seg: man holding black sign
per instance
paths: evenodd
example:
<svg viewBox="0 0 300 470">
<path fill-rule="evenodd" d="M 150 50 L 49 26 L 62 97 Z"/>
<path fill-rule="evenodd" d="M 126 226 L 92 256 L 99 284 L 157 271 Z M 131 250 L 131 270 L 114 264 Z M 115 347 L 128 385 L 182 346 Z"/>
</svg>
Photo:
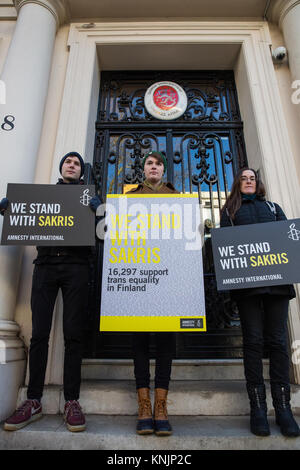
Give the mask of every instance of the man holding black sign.
<svg viewBox="0 0 300 470">
<path fill-rule="evenodd" d="M 42 407 L 41 403 L 48 355 L 48 344 L 51 328 L 53 312 L 58 290 L 62 289 L 63 305 L 63 327 L 65 347 L 64 370 L 64 394 L 66 402 L 64 410 L 64 418 L 68 429 L 73 432 L 85 430 L 85 418 L 78 402 L 80 390 L 81 374 L 82 337 L 83 333 L 85 316 L 87 308 L 89 277 L 89 258 L 91 254 L 91 247 L 77 246 L 70 247 L 60 246 L 37 246 L 38 255 L 34 262 L 35 266 L 33 275 L 31 301 L 32 315 L 32 335 L 29 354 L 29 383 L 27 393 L 27 399 L 4 424 L 4 430 L 17 430 L 38 419 L 42 416 Z M 83 184 L 84 162 L 81 156 L 76 152 L 69 152 L 61 160 L 59 167 L 62 177 L 57 184 L 69 186 Z M 90 200 L 90 208 L 95 212 L 101 200 L 96 196 Z M 3 214 L 9 202 L 6 198 L 0 202 L 1 214 Z"/>
</svg>

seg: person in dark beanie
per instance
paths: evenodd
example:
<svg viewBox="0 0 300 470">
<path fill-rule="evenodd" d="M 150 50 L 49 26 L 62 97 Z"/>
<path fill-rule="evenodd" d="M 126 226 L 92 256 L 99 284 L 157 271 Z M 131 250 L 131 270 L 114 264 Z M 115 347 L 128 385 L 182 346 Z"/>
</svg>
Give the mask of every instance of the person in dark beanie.
<svg viewBox="0 0 300 470">
<path fill-rule="evenodd" d="M 84 162 L 80 154 L 76 152 L 68 152 L 67 154 L 63 156 L 60 162 L 59 166 L 59 170 L 62 175 L 62 168 L 67 158 L 71 157 L 75 157 L 79 160 L 81 171 L 80 169 L 80 174 L 79 178 L 81 178 L 83 176 L 84 172 Z M 65 173 L 64 178 L 66 178 L 67 177 Z"/>
<path fill-rule="evenodd" d="M 84 325 L 87 308 L 89 279 L 90 275 L 89 259 L 91 254 L 91 247 L 40 246 L 36 248 L 38 252 L 35 262 L 32 284 L 31 302 L 32 314 L 32 335 L 29 353 L 29 382 L 27 392 L 27 400 L 4 422 L 4 429 L 10 431 L 17 430 L 38 419 L 42 416 L 42 407 L 41 400 L 43 391 L 48 354 L 48 344 L 51 328 L 54 305 L 60 288 L 62 292 L 63 302 L 63 328 L 65 348 L 63 385 L 65 401 L 64 418 L 68 429 L 73 432 L 85 430 L 85 418 L 78 401 L 80 392 L 82 347 Z M 84 184 L 81 178 L 84 173 L 84 161 L 78 152 L 69 152 L 61 160 L 59 167 L 62 178 L 58 180 L 58 184 L 66 186 L 66 192 L 69 184 Z M 101 202 L 97 196 L 91 199 L 91 209 L 96 212 L 97 207 Z"/>
</svg>

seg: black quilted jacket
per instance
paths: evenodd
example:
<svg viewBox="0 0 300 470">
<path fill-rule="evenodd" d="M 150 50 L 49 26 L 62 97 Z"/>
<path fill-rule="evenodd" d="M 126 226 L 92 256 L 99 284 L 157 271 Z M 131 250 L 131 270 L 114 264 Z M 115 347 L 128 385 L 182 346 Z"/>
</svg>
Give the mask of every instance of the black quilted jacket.
<svg viewBox="0 0 300 470">
<path fill-rule="evenodd" d="M 276 216 L 272 211 L 269 204 L 262 198 L 258 198 L 258 197 L 253 200 L 243 200 L 240 208 L 237 212 L 233 221 L 233 225 L 243 225 L 259 223 L 270 222 L 277 220 L 286 220 L 286 217 L 283 211 L 278 204 L 274 204 L 276 212 Z M 231 226 L 232 224 L 230 219 L 226 212 L 227 211 L 223 211 L 220 223 L 221 227 Z"/>
<path fill-rule="evenodd" d="M 38 246 L 37 249 L 38 254 L 36 259 L 32 262 L 35 264 L 65 264 L 63 263 L 72 264 L 88 264 L 92 253 L 91 247 L 87 246 Z M 62 179 L 59 179 L 57 184 L 65 184 L 67 188 L 69 184 L 84 184 L 82 180 L 78 182 L 68 183 L 68 184 L 64 183 Z"/>
</svg>

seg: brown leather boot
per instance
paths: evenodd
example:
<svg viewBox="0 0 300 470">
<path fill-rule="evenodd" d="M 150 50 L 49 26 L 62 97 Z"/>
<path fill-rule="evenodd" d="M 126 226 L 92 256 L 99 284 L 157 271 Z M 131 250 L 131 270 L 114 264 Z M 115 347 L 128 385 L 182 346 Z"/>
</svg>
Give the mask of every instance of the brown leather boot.
<svg viewBox="0 0 300 470">
<path fill-rule="evenodd" d="M 156 388 L 155 391 L 154 415 L 154 426 L 155 434 L 159 436 L 166 436 L 172 434 L 172 428 L 168 420 L 167 407 L 167 400 L 168 390 L 159 388 Z"/>
<path fill-rule="evenodd" d="M 154 431 L 152 415 L 152 411 L 150 397 L 150 392 L 149 388 L 141 388 L 137 389 L 139 409 L 138 414 L 138 419 L 136 429 L 137 434 L 141 435 L 152 434 Z"/>
</svg>

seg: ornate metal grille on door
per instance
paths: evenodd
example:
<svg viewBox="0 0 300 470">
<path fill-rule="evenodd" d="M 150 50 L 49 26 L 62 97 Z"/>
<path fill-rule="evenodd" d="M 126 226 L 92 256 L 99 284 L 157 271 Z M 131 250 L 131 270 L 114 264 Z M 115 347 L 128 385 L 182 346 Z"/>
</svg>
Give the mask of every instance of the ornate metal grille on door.
<svg viewBox="0 0 300 470">
<path fill-rule="evenodd" d="M 205 239 L 204 261 L 206 302 L 208 330 L 205 334 L 186 333 L 177 335 L 176 352 L 178 358 L 204 358 L 241 357 L 241 335 L 238 316 L 229 296 L 217 292 L 210 246 L 210 229 L 219 223 L 219 211 L 224 202 L 236 170 L 247 164 L 243 135 L 243 124 L 240 116 L 233 73 L 229 71 L 141 72 L 130 72 L 103 72 L 101 76 L 101 85 L 96 128 L 93 175 L 95 183 L 104 200 L 107 193 L 123 193 L 124 185 L 138 183 L 143 180 L 141 162 L 144 155 L 151 150 L 158 150 L 166 155 L 168 164 L 166 179 L 174 184 L 177 190 L 184 192 L 198 192 L 205 221 L 204 235 Z M 184 89 L 188 100 L 187 109 L 181 117 L 173 121 L 162 121 L 151 116 L 147 111 L 144 104 L 144 95 L 149 86 L 163 80 L 175 82 Z M 89 332 L 87 336 L 86 357 L 131 357 L 130 334 L 121 334 L 97 333 L 93 327 L 94 333 Z M 97 281 L 92 309 L 94 320 L 97 325 L 100 306 L 100 289 Z M 97 258 L 95 279 L 101 279 L 101 259 L 102 247 L 100 243 L 97 250 Z M 197 283 L 197 278 L 190 281 Z"/>
</svg>

